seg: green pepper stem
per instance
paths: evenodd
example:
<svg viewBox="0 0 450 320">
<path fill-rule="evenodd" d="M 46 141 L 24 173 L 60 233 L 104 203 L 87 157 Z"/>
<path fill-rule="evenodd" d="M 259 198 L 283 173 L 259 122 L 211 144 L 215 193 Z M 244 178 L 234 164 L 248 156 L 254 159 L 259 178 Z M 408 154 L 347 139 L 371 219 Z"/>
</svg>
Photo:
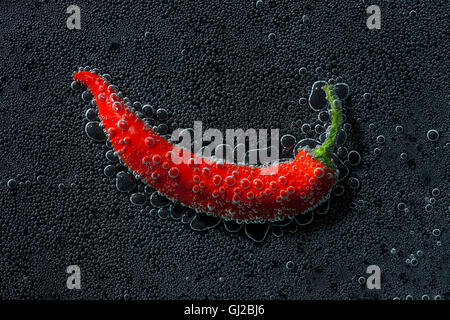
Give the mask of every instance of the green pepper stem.
<svg viewBox="0 0 450 320">
<path fill-rule="evenodd" d="M 334 169 L 335 168 L 331 160 L 331 156 L 339 131 L 340 126 L 342 119 L 342 113 L 341 104 L 335 93 L 335 89 L 333 85 L 327 85 L 322 88 L 325 92 L 330 103 L 332 112 L 332 122 L 331 129 L 328 136 L 323 144 L 315 148 L 312 152 L 314 158 L 324 163 L 330 168 Z"/>
</svg>

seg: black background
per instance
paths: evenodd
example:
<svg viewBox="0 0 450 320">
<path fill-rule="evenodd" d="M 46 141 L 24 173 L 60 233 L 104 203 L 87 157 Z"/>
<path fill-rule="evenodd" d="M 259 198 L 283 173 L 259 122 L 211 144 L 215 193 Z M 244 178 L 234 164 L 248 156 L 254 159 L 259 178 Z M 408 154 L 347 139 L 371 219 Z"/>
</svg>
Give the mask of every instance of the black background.
<svg viewBox="0 0 450 320">
<path fill-rule="evenodd" d="M 7 299 L 381 299 L 449 296 L 450 282 L 448 183 L 448 101 L 449 11 L 447 1 L 264 1 L 258 8 L 255 1 L 10 1 L 2 0 L 0 18 L 0 232 L 0 298 Z M 332 198 L 330 212 L 298 232 L 276 237 L 270 234 L 265 241 L 256 244 L 242 232 L 228 233 L 222 226 L 199 233 L 178 221 L 158 219 L 130 203 L 128 195 L 116 191 L 114 180 L 104 177 L 106 145 L 91 141 L 84 132 L 86 103 L 70 87 L 73 71 L 85 65 L 101 69 L 132 100 L 168 109 L 170 128 L 191 127 L 195 119 L 212 128 L 279 128 L 282 134 L 293 134 L 298 140 L 305 138 L 297 123 L 313 122 L 318 113 L 298 103 L 299 97 L 307 97 L 314 81 L 340 76 L 350 85 L 351 97 L 346 103 L 347 122 L 353 127 L 348 133 L 347 148 L 361 153 L 361 164 L 351 168 L 350 176 L 357 177 L 362 185 L 354 191 L 344 182 L 345 196 Z M 372 263 L 382 268 L 382 290 L 369 290 L 357 281 Z M 66 289 L 66 266 L 76 264 L 82 269 L 82 290 Z M 368 30 L 366 8 L 372 3 L 381 6 L 381 30 Z M 67 6 L 74 4 L 81 8 L 81 31 L 66 28 Z M 434 187 L 441 191 L 429 213 L 424 208 Z M 422 249 L 417 266 L 407 265 L 405 259 Z M 435 143 L 426 139 L 429 129 L 439 130 L 440 138 Z M 353 210 L 352 202 L 364 200 L 364 209 Z M 408 213 L 396 209 L 401 201 L 410 209 Z M 10 178 L 17 182 L 16 188 L 7 188 Z M 378 135 L 385 135 L 385 144 L 377 143 Z M 295 263 L 293 270 L 284 267 L 289 260 Z M 373 149 L 382 148 L 381 156 L 374 155 Z M 394 130 L 400 124 L 405 130 L 400 134 Z M 432 234 L 434 229 L 440 229 L 439 237 Z M 301 67 L 308 69 L 305 74 L 298 73 Z M 362 98 L 365 93 L 371 93 L 371 99 Z"/>
</svg>

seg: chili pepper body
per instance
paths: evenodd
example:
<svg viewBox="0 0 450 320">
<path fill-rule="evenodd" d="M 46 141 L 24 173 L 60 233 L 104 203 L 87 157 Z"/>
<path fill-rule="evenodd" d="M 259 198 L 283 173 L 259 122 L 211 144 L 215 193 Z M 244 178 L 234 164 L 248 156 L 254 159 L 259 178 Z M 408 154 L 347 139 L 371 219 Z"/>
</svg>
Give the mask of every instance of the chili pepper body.
<svg viewBox="0 0 450 320">
<path fill-rule="evenodd" d="M 330 160 L 331 151 L 334 145 L 334 139 L 329 139 L 319 148 L 312 150 L 300 149 L 295 158 L 287 162 L 266 166 L 241 165 L 221 162 L 211 157 L 203 157 L 180 148 L 159 135 L 141 119 L 137 115 L 126 103 L 114 87 L 97 74 L 81 70 L 74 75 L 75 80 L 83 82 L 92 92 L 96 101 L 100 118 L 113 147 L 126 165 L 146 183 L 171 199 L 196 210 L 227 219 L 255 222 L 267 220 L 276 220 L 312 209 L 328 197 L 337 177 L 337 172 Z M 340 121 L 340 111 L 336 107 L 332 85 L 325 89 L 333 108 L 333 129 L 338 129 Z"/>
</svg>

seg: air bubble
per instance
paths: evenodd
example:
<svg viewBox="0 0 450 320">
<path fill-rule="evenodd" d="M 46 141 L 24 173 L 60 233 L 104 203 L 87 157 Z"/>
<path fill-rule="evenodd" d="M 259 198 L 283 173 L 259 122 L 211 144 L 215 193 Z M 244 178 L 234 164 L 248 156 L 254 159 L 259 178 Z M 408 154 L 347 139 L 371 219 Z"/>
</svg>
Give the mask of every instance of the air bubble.
<svg viewBox="0 0 450 320">
<path fill-rule="evenodd" d="M 353 150 L 349 152 L 348 156 L 348 160 L 351 165 L 356 166 L 360 163 L 361 159 L 361 157 L 359 153 L 357 151 Z"/>
<path fill-rule="evenodd" d="M 116 172 L 115 171 L 115 167 L 112 165 L 108 165 L 104 168 L 104 172 L 103 170 L 105 176 L 108 177 L 112 177 L 114 176 Z"/>
<path fill-rule="evenodd" d="M 156 114 L 158 119 L 162 121 L 164 121 L 168 119 L 168 113 L 165 109 L 161 108 L 157 110 Z"/>
<path fill-rule="evenodd" d="M 314 169 L 314 173 L 315 177 L 320 178 L 322 178 L 324 176 L 325 172 L 322 168 L 319 167 Z"/>
<path fill-rule="evenodd" d="M 427 136 L 428 140 L 434 142 L 438 141 L 440 136 L 438 131 L 434 129 L 432 129 L 427 132 Z"/>
<path fill-rule="evenodd" d="M 435 197 L 438 197 L 440 194 L 440 190 L 438 188 L 434 188 L 432 191 L 432 195 Z"/>
<path fill-rule="evenodd" d="M 293 261 L 288 261 L 286 264 L 286 269 L 290 270 L 294 268 L 295 264 Z"/>
<path fill-rule="evenodd" d="M 364 93 L 363 96 L 364 100 L 368 101 L 371 100 L 372 96 L 370 93 Z"/>
<path fill-rule="evenodd" d="M 101 127 L 99 122 L 95 121 L 92 121 L 87 123 L 85 127 L 85 131 L 88 136 L 88 137 L 97 142 L 102 142 L 106 140 L 106 136 L 104 132 L 102 127 Z"/>
<path fill-rule="evenodd" d="M 311 126 L 308 124 L 303 124 L 301 128 L 302 133 L 307 134 L 305 133 L 309 133 L 311 129 Z"/>
<path fill-rule="evenodd" d="M 146 197 L 143 193 L 135 193 L 130 196 L 130 202 L 135 205 L 143 206 L 146 202 L 147 198 Z"/>
<path fill-rule="evenodd" d="M 328 83 L 324 81 L 317 81 L 313 84 L 309 98 L 309 104 L 311 108 L 315 111 L 319 111 L 323 109 L 327 106 L 328 102 L 327 98 L 326 97 L 326 93 L 321 89 Z"/>
<path fill-rule="evenodd" d="M 303 97 L 302 96 L 299 100 L 299 104 L 302 106 L 306 105 L 307 103 L 307 99 Z"/>
<path fill-rule="evenodd" d="M 286 135 L 282 136 L 281 140 L 281 144 L 284 148 L 288 149 L 292 149 L 295 145 L 296 141 L 296 139 L 294 136 L 287 134 L 289 135 Z"/>
<path fill-rule="evenodd" d="M 83 92 L 81 96 L 82 96 L 82 100 L 86 102 L 92 101 L 93 97 L 92 93 L 88 90 L 87 90 Z"/>
<path fill-rule="evenodd" d="M 142 108 L 143 115 L 150 118 L 154 116 L 155 114 L 152 106 L 147 104 L 148 105 L 144 105 Z"/>
<path fill-rule="evenodd" d="M 345 159 L 347 157 L 348 151 L 346 147 L 339 147 L 337 151 L 337 155 L 342 159 Z"/>
<path fill-rule="evenodd" d="M 330 113 L 329 115 L 328 111 L 322 111 L 320 112 L 319 112 L 318 116 L 318 120 L 324 123 L 330 120 Z"/>
<path fill-rule="evenodd" d="M 303 15 L 302 20 L 304 24 L 308 24 L 310 23 L 310 19 L 309 16 L 305 15 Z"/>
<path fill-rule="evenodd" d="M 358 179 L 354 177 L 350 177 L 348 182 L 350 187 L 350 188 L 355 189 L 359 188 L 360 187 L 360 183 Z"/>
<path fill-rule="evenodd" d="M 129 126 L 127 122 L 124 120 L 120 120 L 117 122 L 117 126 L 120 130 L 124 131 L 128 130 Z"/>
<path fill-rule="evenodd" d="M 347 132 L 351 131 L 352 127 L 353 126 L 349 123 L 344 123 L 343 125 L 343 129 Z"/>
<path fill-rule="evenodd" d="M 318 124 L 315 126 L 315 132 L 318 134 L 320 134 L 324 132 L 325 130 L 325 129 L 322 125 Z"/>
<path fill-rule="evenodd" d="M 135 187 L 136 185 L 136 181 L 132 174 L 122 171 L 116 174 L 116 187 L 118 191 L 123 192 L 128 192 L 132 191 Z"/>
<path fill-rule="evenodd" d="M 395 127 L 395 131 L 400 134 L 401 133 L 405 132 L 404 131 L 404 128 L 400 125 L 399 125 Z"/>
<path fill-rule="evenodd" d="M 337 83 L 335 86 L 335 92 L 339 99 L 344 100 L 349 96 L 349 91 L 350 93 L 349 86 L 345 83 Z"/>
<path fill-rule="evenodd" d="M 7 187 L 12 190 L 13 189 L 17 188 L 18 183 L 17 182 L 15 179 L 9 179 L 7 182 Z"/>
<path fill-rule="evenodd" d="M 438 236 L 440 236 L 441 232 L 439 229 L 434 229 L 432 232 L 433 235 L 437 237 Z"/>
<path fill-rule="evenodd" d="M 344 194 L 345 190 L 345 188 L 341 185 L 336 185 L 333 190 L 333 191 L 336 196 L 340 196 Z"/>
<path fill-rule="evenodd" d="M 112 162 L 113 163 L 118 162 L 119 160 L 119 158 L 116 152 L 112 150 L 108 150 L 105 155 L 108 161 Z"/>
<path fill-rule="evenodd" d="M 96 121 L 97 119 L 97 113 L 95 109 L 91 108 L 89 108 L 86 112 L 85 114 L 85 118 L 88 120 L 92 121 Z"/>
</svg>

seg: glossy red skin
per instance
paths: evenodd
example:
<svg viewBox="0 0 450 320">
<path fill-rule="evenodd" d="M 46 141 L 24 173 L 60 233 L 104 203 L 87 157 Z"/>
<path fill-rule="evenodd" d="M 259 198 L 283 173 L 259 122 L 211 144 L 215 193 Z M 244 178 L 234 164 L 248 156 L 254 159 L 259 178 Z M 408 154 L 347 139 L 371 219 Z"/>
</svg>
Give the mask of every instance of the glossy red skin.
<svg viewBox="0 0 450 320">
<path fill-rule="evenodd" d="M 90 72 L 82 71 L 75 74 L 74 79 L 85 83 L 92 92 L 96 100 L 100 118 L 114 148 L 127 166 L 147 183 L 169 198 L 189 207 L 220 217 L 251 222 L 276 219 L 306 211 L 313 208 L 327 197 L 336 180 L 336 170 L 331 169 L 321 162 L 313 158 L 309 151 L 301 149 L 294 160 L 266 167 L 231 164 L 218 162 L 211 158 L 204 158 L 185 150 L 184 156 L 192 161 L 173 161 L 170 151 L 177 152 L 181 149 L 160 136 L 131 110 L 117 92 L 110 88 L 108 83 L 100 76 Z M 112 107 L 115 100 L 122 104 L 121 111 Z M 154 144 L 146 143 L 149 137 L 154 140 Z"/>
</svg>

